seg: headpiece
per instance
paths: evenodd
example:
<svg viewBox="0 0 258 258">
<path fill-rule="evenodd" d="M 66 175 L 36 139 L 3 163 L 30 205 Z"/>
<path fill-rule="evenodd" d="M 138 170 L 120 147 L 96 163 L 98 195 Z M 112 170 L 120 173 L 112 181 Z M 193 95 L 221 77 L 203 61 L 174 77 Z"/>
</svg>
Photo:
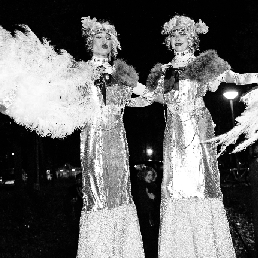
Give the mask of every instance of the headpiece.
<svg viewBox="0 0 258 258">
<path fill-rule="evenodd" d="M 188 18 L 190 17 L 177 15 L 164 24 L 163 29 L 161 33 L 164 35 L 168 35 L 167 36 L 165 40 L 165 44 L 169 47 L 170 47 L 170 38 L 172 33 L 176 26 L 177 27 L 183 27 L 187 35 L 189 42 L 189 48 L 193 51 L 198 49 L 199 47 L 199 39 L 198 34 L 206 34 L 208 31 L 208 26 L 204 23 L 200 19 L 198 23 L 195 23 L 193 19 Z"/>
<path fill-rule="evenodd" d="M 115 27 L 107 22 L 108 21 L 104 22 L 99 21 L 99 23 L 96 18 L 91 19 L 90 17 L 82 17 L 82 33 L 83 35 L 86 39 L 86 43 L 88 47 L 88 49 L 92 51 L 93 43 L 93 36 L 97 34 L 103 32 L 110 34 L 112 42 L 112 49 L 111 53 L 114 58 L 117 54 L 117 49 L 121 49 L 120 42 L 119 42 L 117 37 L 118 35 L 115 29 Z"/>
</svg>

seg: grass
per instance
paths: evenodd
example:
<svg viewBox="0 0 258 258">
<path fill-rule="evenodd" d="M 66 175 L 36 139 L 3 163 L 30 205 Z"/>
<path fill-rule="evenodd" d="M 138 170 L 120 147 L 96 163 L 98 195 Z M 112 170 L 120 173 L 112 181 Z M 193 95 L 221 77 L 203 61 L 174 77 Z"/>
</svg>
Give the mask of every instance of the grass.
<svg viewBox="0 0 258 258">
<path fill-rule="evenodd" d="M 19 191 L 12 187 L 0 189 L 0 205 L 1 209 L 0 220 L 0 254 L 1 258 L 69 258 L 75 258 L 76 254 L 78 237 L 78 232 L 69 222 L 65 213 L 64 205 L 64 201 L 68 188 L 72 182 L 70 181 L 60 180 L 55 185 L 51 184 L 42 185 L 40 191 L 28 193 L 25 188 Z M 224 202 L 228 217 L 234 246 L 237 254 L 237 258 L 254 257 L 254 236 L 252 212 L 252 207 L 250 195 L 250 187 L 242 185 L 221 188 L 224 195 Z"/>
<path fill-rule="evenodd" d="M 38 192 L 28 194 L 25 190 L 18 192 L 14 189 L 2 189 L 0 199 L 0 203 L 2 211 L 1 215 L 0 234 L 2 254 L 1 258 L 37 258 L 60 258 L 70 258 L 76 256 L 77 244 L 77 233 L 71 229 L 64 211 L 64 199 L 68 188 L 70 184 L 66 182 L 60 182 L 55 185 L 47 185 Z"/>
</svg>

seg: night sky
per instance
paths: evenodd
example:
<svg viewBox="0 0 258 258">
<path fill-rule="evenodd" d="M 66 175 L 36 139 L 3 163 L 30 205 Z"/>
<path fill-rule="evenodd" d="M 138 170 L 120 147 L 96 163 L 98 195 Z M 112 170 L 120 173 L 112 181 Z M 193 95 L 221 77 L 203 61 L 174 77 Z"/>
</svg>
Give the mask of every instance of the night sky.
<svg viewBox="0 0 258 258">
<path fill-rule="evenodd" d="M 177 13 L 189 16 L 196 21 L 203 20 L 209 27 L 209 32 L 205 35 L 200 35 L 200 52 L 210 49 L 216 49 L 220 57 L 228 61 L 234 71 L 239 73 L 250 72 L 258 72 L 258 0 L 234 1 L 201 1 L 195 0 L 173 1 L 126 1 L 92 1 L 70 0 L 22 0 L 18 1 L 6 0 L 1 0 L 0 11 L 0 25 L 6 29 L 12 31 L 19 28 L 17 24 L 27 24 L 39 38 L 46 38 L 58 49 L 64 49 L 74 56 L 76 60 L 88 60 L 89 56 L 85 48 L 84 41 L 81 35 L 81 17 L 88 16 L 110 21 L 118 32 L 122 48 L 117 57 L 122 58 L 129 64 L 133 65 L 139 74 L 140 82 L 145 83 L 149 71 L 157 62 L 166 63 L 172 59 L 173 55 L 163 44 L 164 38 L 161 34 L 162 25 Z M 124 118 L 128 141 L 131 163 L 145 160 L 144 150 L 148 147 L 154 148 L 154 160 L 162 160 L 162 142 L 165 123 L 164 118 L 165 107 L 160 104 L 154 104 L 145 108 L 126 108 Z M 68 162 L 75 166 L 80 166 L 79 153 L 79 130 L 72 135 L 63 140 L 41 139 L 46 159 L 53 162 L 56 167 Z M 23 155 L 27 155 L 28 149 L 33 148 L 34 134 L 15 124 L 7 117 L 0 114 L 0 133 L 1 157 L 13 151 L 12 141 L 20 141 Z M 212 115 L 214 121 L 217 125 L 216 133 L 222 133 L 230 129 L 232 125 L 229 102 L 224 99 L 222 93 L 225 86 L 221 85 L 220 89 L 215 93 L 208 93 L 205 98 L 205 102 Z M 238 99 L 235 103 L 235 114 L 239 115 L 243 110 L 244 106 Z M 250 86 L 238 86 L 241 94 L 249 90 Z M 26 161 L 24 167 L 29 161 L 29 157 Z"/>
</svg>

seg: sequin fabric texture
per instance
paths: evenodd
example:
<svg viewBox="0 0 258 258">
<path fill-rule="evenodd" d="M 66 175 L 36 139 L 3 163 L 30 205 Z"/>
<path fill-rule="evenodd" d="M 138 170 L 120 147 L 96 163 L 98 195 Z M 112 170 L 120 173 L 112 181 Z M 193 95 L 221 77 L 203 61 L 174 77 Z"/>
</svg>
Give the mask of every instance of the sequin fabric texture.
<svg viewBox="0 0 258 258">
<path fill-rule="evenodd" d="M 204 141 L 214 136 L 214 125 L 210 114 L 204 104 L 202 97 L 198 92 L 199 83 L 187 79 L 179 81 L 179 90 L 173 90 L 163 95 L 164 101 L 167 106 L 167 117 L 163 148 L 164 162 L 164 169 L 162 187 L 161 222 L 159 240 L 159 258 L 234 258 L 235 254 L 232 242 L 228 223 L 222 201 L 222 194 L 220 188 L 219 171 L 217 166 L 216 149 L 214 145 L 210 143 L 204 143 Z M 163 90 L 164 78 L 162 76 L 155 94 L 160 94 Z"/>
<path fill-rule="evenodd" d="M 104 104 L 102 95 L 97 87 L 92 87 L 92 93 L 99 99 L 102 110 L 102 116 L 98 116 L 93 123 L 87 124 L 81 134 L 81 159 L 83 170 L 83 181 L 84 203 L 80 224 L 80 233 L 77 258 L 87 258 L 91 257 L 98 258 L 113 257 L 140 258 L 144 258 L 141 235 L 135 206 L 132 200 L 131 193 L 130 179 L 129 178 L 128 149 L 123 121 L 123 110 L 126 104 L 131 99 L 132 88 L 128 87 L 122 87 L 118 85 L 113 85 L 106 88 L 106 105 Z"/>
</svg>

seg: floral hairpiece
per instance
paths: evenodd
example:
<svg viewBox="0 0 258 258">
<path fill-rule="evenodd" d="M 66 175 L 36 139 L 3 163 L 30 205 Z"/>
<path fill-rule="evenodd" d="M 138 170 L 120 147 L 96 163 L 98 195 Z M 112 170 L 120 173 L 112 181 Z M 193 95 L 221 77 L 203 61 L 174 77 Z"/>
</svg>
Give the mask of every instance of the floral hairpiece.
<svg viewBox="0 0 258 258">
<path fill-rule="evenodd" d="M 161 33 L 164 35 L 167 35 L 166 41 L 166 45 L 169 46 L 170 44 L 169 40 L 172 32 L 173 32 L 174 28 L 180 26 L 180 27 L 184 27 L 189 39 L 190 47 L 193 51 L 194 50 L 198 49 L 199 43 L 198 33 L 199 34 L 206 34 L 208 31 L 208 27 L 203 21 L 199 20 L 199 22 L 195 23 L 191 18 L 184 16 L 177 15 L 164 24 L 163 29 Z"/>
<path fill-rule="evenodd" d="M 165 35 L 170 35 L 175 27 L 177 26 L 181 26 L 185 27 L 187 32 L 193 34 L 206 34 L 208 31 L 208 27 L 205 23 L 200 20 L 199 21 L 198 23 L 195 23 L 194 20 L 190 19 L 189 17 L 176 15 L 170 21 L 165 23 L 163 27 L 162 34 Z"/>
<path fill-rule="evenodd" d="M 109 34 L 110 34 L 112 42 L 112 55 L 115 56 L 117 55 L 117 50 L 121 48 L 120 43 L 118 40 L 118 35 L 115 29 L 115 27 L 107 22 L 108 21 L 104 22 L 97 21 L 96 17 L 92 19 L 89 17 L 82 17 L 82 33 L 83 35 L 86 39 L 86 43 L 90 51 L 91 50 L 92 52 L 92 44 L 94 35 L 95 35 L 101 32 L 105 32 Z"/>
</svg>

